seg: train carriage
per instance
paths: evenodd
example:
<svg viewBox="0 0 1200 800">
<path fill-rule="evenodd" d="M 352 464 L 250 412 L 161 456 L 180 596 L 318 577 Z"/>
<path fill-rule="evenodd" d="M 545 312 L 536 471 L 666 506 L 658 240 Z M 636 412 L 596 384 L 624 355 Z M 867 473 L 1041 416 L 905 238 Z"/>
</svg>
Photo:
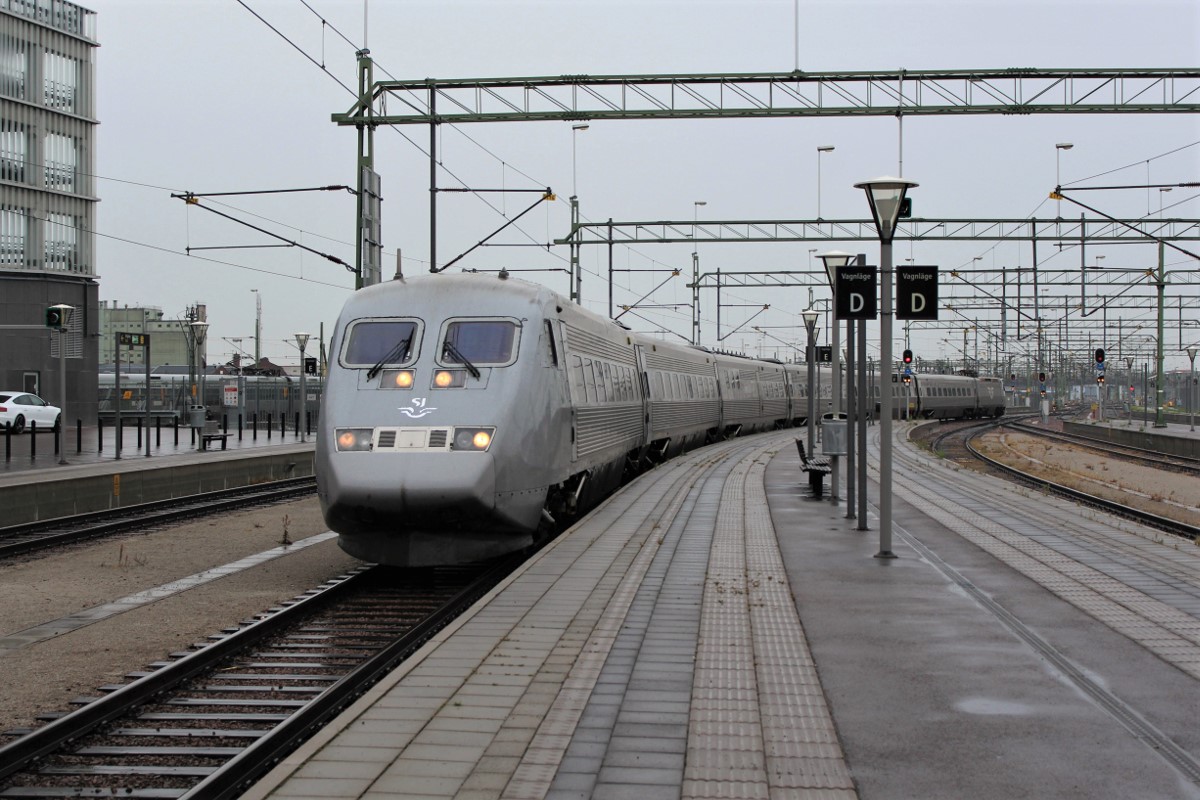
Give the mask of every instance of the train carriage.
<svg viewBox="0 0 1200 800">
<path fill-rule="evenodd" d="M 721 423 L 721 407 L 715 368 L 715 356 L 700 348 L 685 347 L 652 341 L 644 341 L 638 348 L 640 365 L 646 390 L 647 447 L 645 456 L 653 463 L 704 444 L 718 435 Z"/>
</svg>

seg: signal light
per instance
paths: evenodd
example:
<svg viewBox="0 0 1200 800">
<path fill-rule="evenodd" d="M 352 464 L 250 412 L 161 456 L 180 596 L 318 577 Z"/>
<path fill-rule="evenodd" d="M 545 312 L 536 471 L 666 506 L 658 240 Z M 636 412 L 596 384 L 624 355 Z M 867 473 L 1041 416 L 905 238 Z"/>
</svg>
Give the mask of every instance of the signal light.
<svg viewBox="0 0 1200 800">
<path fill-rule="evenodd" d="M 1105 380 L 1105 376 L 1103 374 L 1099 374 L 1096 379 L 1097 384 L 1104 384 Z"/>
<path fill-rule="evenodd" d="M 1046 373 L 1040 371 L 1039 376 L 1039 382 L 1044 383 L 1046 380 Z"/>
<path fill-rule="evenodd" d="M 903 363 L 907 365 L 911 364 L 913 360 L 913 355 L 911 350 L 907 349 L 903 351 Z"/>
<path fill-rule="evenodd" d="M 1105 351 L 1101 348 L 1097 348 L 1095 352 L 1095 360 L 1098 365 L 1103 365 L 1105 358 Z"/>
</svg>

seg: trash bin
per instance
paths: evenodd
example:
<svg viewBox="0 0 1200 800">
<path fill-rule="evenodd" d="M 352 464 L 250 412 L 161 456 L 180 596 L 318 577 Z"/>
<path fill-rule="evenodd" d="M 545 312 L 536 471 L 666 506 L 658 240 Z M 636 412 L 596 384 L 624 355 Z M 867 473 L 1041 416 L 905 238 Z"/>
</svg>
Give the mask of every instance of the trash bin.
<svg viewBox="0 0 1200 800">
<path fill-rule="evenodd" d="M 188 410 L 189 425 L 193 428 L 202 429 L 205 423 L 206 409 L 204 405 L 189 405 Z"/>
<path fill-rule="evenodd" d="M 825 413 L 821 422 L 822 436 L 822 453 L 827 456 L 843 456 L 848 454 L 847 435 L 847 415 L 843 413 L 836 414 Z"/>
</svg>

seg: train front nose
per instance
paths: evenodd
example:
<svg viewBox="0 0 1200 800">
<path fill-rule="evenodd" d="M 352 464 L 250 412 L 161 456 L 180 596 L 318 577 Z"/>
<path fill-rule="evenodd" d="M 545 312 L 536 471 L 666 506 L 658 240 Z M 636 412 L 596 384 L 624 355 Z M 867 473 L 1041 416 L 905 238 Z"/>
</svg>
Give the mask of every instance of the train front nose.
<svg viewBox="0 0 1200 800">
<path fill-rule="evenodd" d="M 325 475 L 321 491 L 327 523 L 342 534 L 370 530 L 448 530 L 494 522 L 496 487 L 494 459 L 490 453 L 451 453 L 440 454 L 337 453 L 333 456 L 334 468 Z"/>
</svg>

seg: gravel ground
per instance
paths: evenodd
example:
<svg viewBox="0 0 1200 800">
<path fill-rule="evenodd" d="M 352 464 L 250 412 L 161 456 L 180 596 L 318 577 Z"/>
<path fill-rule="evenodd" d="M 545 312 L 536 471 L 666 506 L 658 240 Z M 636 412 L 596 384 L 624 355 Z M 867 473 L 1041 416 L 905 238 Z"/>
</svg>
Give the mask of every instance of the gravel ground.
<svg viewBox="0 0 1200 800">
<path fill-rule="evenodd" d="M 213 633 L 300 593 L 361 563 L 345 554 L 330 540 L 50 639 L 0 655 L 5 681 L 0 696 L 0 731 L 37 725 L 36 714 L 53 710 L 70 710 L 68 702 L 76 696 L 94 696 L 98 686 L 122 681 L 127 672 L 140 669 Z M 232 514 L 219 519 L 182 524 L 158 531 L 111 539 L 0 565 L 0 635 L 6 635 L 279 546 L 286 530 L 292 542 L 326 531 L 315 497 Z"/>
</svg>

